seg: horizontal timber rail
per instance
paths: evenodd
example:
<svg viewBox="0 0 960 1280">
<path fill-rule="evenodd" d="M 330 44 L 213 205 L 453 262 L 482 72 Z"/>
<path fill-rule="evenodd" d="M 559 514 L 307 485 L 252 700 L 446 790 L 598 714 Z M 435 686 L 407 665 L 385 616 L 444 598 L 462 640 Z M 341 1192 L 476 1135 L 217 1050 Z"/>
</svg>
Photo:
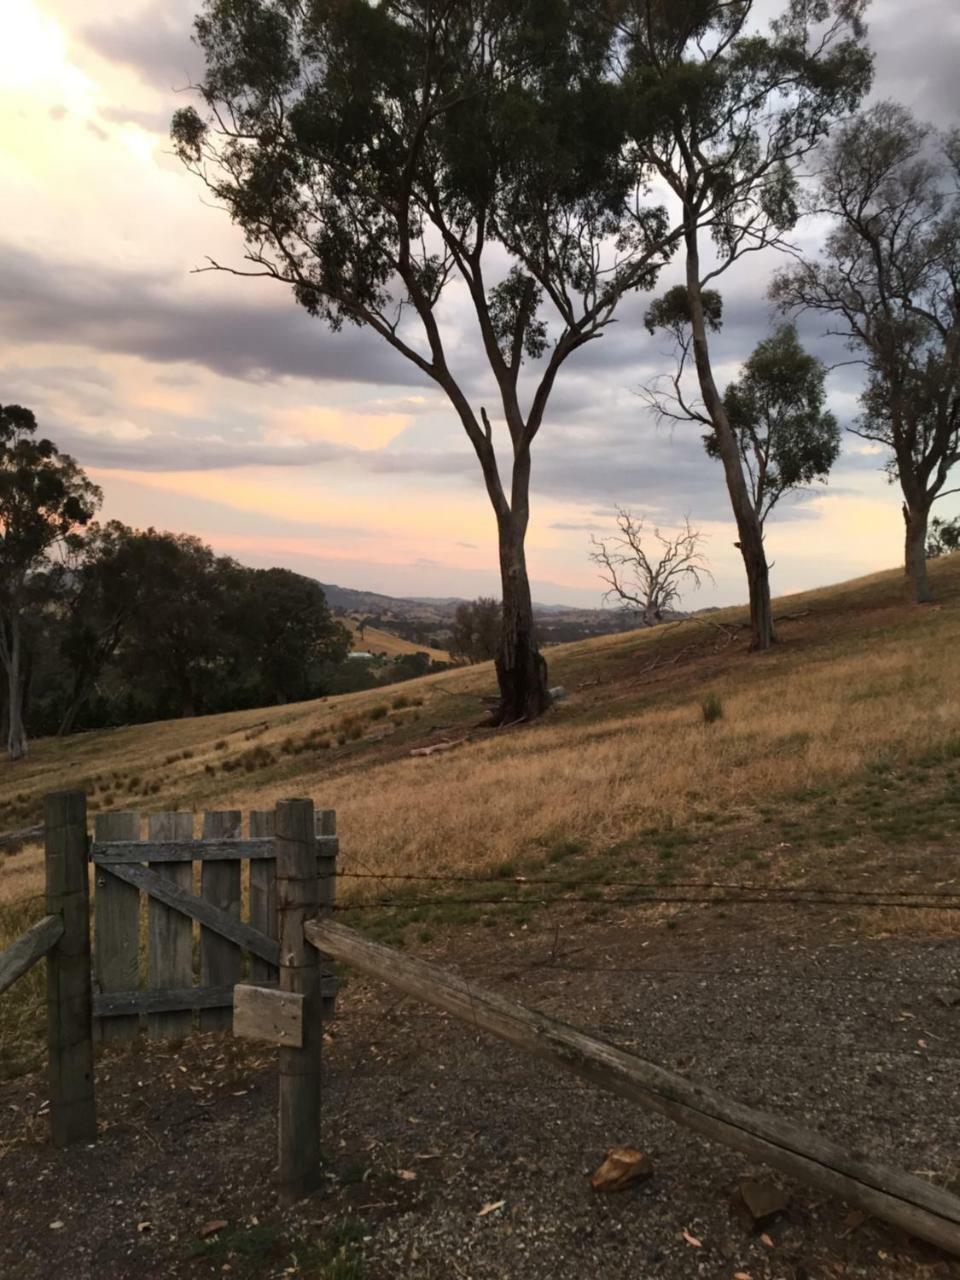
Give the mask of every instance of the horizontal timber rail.
<svg viewBox="0 0 960 1280">
<path fill-rule="evenodd" d="M 0 848 L 15 846 L 42 839 L 44 834 L 44 828 L 42 823 L 0 834 Z"/>
<path fill-rule="evenodd" d="M 27 972 L 54 947 L 64 933 L 64 926 L 61 918 L 53 915 L 47 915 L 35 924 L 22 935 L 7 949 L 0 953 L 0 994 Z"/>
<path fill-rule="evenodd" d="M 171 841 L 127 840 L 93 842 L 91 848 L 91 859 L 95 864 L 106 865 L 151 862 L 230 861 L 237 859 L 271 859 L 275 857 L 274 839 L 257 837 Z M 316 839 L 317 851 L 322 854 L 335 854 L 338 849 L 338 837 L 318 835 Z"/>
<path fill-rule="evenodd" d="M 651 1109 L 709 1138 L 738 1150 L 793 1177 L 839 1197 L 872 1215 L 960 1256 L 960 1199 L 912 1175 L 871 1162 L 800 1126 L 746 1106 L 555 1019 L 485 990 L 438 967 L 368 940 L 352 929 L 322 919 L 305 923 L 304 935 L 316 949 L 408 994 L 429 1003 L 536 1056 L 562 1066 L 590 1082 Z"/>
</svg>

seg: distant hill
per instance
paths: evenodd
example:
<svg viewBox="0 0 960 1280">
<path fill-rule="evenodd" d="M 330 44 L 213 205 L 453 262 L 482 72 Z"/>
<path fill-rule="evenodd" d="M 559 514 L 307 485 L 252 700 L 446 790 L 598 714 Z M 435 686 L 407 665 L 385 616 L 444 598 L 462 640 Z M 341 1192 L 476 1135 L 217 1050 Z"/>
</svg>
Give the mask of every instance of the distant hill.
<svg viewBox="0 0 960 1280">
<path fill-rule="evenodd" d="M 388 632 L 408 642 L 415 649 L 447 649 L 456 608 L 466 600 L 460 597 L 394 597 L 381 593 L 342 587 L 336 584 L 321 583 L 331 609 L 357 621 L 366 619 L 382 632 Z M 632 630 L 637 626 L 637 614 L 624 610 L 612 609 L 590 609 L 573 606 L 534 603 L 541 644 L 550 645 Z M 671 613 L 669 621 L 686 615 Z"/>
</svg>

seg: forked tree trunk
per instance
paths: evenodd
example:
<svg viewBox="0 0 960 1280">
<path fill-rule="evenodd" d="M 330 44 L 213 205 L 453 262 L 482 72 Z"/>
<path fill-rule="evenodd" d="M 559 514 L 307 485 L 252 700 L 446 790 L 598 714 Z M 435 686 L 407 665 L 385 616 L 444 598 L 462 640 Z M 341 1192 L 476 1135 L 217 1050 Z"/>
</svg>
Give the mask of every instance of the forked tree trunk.
<svg viewBox="0 0 960 1280">
<path fill-rule="evenodd" d="M 534 720 L 550 706 L 547 685 L 547 666 L 537 646 L 524 547 L 525 520 L 512 514 L 499 517 L 499 545 L 502 591 L 502 623 L 497 657 L 495 662 L 500 694 L 496 722 L 503 725 L 525 719 Z"/>
<path fill-rule="evenodd" d="M 929 509 L 921 504 L 912 507 L 905 503 L 902 508 L 905 525 L 905 574 L 911 599 L 916 603 L 927 603 L 933 599 L 927 570 L 926 547 L 928 529 Z"/>
<path fill-rule="evenodd" d="M 739 447 L 713 376 L 709 352 L 700 282 L 697 230 L 695 225 L 688 227 L 685 238 L 686 248 L 687 288 L 691 317 L 694 355 L 702 399 L 714 429 L 739 537 L 738 544 L 744 563 L 748 580 L 752 649 L 767 650 L 776 642 L 769 582 L 769 571 L 764 548 L 762 527 L 744 477 Z"/>
</svg>

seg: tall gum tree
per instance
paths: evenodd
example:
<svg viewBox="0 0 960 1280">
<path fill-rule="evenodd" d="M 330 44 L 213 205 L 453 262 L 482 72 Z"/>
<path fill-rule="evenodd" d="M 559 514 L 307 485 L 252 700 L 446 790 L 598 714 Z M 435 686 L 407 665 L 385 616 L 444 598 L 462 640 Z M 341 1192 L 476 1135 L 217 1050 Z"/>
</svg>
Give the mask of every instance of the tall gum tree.
<svg viewBox="0 0 960 1280">
<path fill-rule="evenodd" d="M 533 447 L 560 367 L 574 352 L 603 333 L 624 293 L 651 288 L 679 238 L 662 209 L 645 205 L 637 152 L 625 147 L 622 99 L 611 71 L 607 0 L 478 0 L 467 4 L 425 0 L 315 0 L 307 6 L 279 0 L 209 0 L 194 26 L 207 65 L 199 91 L 204 108 L 177 111 L 171 128 L 177 151 L 244 231 L 247 265 L 236 274 L 265 275 L 291 286 L 298 302 L 336 331 L 347 322 L 370 328 L 445 392 L 478 458 L 497 523 L 503 618 L 496 664 L 500 692 L 499 723 L 535 718 L 548 704 L 546 666 L 537 646 L 525 554 Z M 505 425 L 509 466 L 499 459 L 491 417 L 451 368 L 445 300 L 453 290 L 473 310 L 481 350 L 500 404 L 493 416 Z M 536 363 L 524 385 L 519 378 L 524 360 Z"/>
<path fill-rule="evenodd" d="M 684 255 L 685 315 L 690 327 L 693 362 L 702 403 L 713 432 L 733 511 L 748 582 L 753 647 L 763 650 L 775 642 L 768 569 L 760 519 L 751 498 L 739 443 L 714 375 L 710 339 L 710 286 L 746 255 L 785 244 L 785 237 L 798 220 L 796 167 L 841 117 L 855 109 L 871 80 L 871 58 L 864 46 L 863 0 L 789 0 L 765 33 L 758 26 L 755 0 L 614 0 L 619 82 L 625 92 L 639 162 L 657 175 L 679 207 Z"/>
<path fill-rule="evenodd" d="M 23 406 L 0 404 L 0 661 L 7 679 L 8 757 L 14 761 L 26 755 L 27 740 L 23 716 L 24 690 L 27 656 L 24 637 L 27 612 L 39 592 L 58 551 L 66 547 L 79 529 L 91 520 L 101 501 L 101 491 L 91 483 L 73 458 L 60 452 L 51 440 L 36 436 L 37 424 L 33 412 Z"/>
<path fill-rule="evenodd" d="M 918 604 L 932 599 L 926 564 L 928 524 L 933 502 L 946 495 L 949 474 L 960 458 L 960 129 L 943 136 L 914 120 L 904 107 L 885 101 L 846 125 L 823 151 L 815 208 L 834 220 L 820 255 L 777 274 L 772 293 L 785 310 L 818 312 L 832 323 L 830 334 L 842 336 L 866 369 L 867 381 L 861 400 L 863 412 L 850 430 L 885 449 L 887 474 L 900 485 L 905 530 L 904 565 L 909 592 Z"/>
</svg>

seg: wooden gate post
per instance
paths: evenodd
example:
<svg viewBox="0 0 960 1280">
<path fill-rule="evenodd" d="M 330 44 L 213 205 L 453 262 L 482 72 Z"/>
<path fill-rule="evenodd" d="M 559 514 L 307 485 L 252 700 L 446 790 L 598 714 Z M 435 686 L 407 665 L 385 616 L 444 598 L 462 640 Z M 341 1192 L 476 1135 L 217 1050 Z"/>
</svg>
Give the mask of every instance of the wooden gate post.
<svg viewBox="0 0 960 1280">
<path fill-rule="evenodd" d="M 321 1171 L 320 1138 L 320 1110 L 322 1019 L 319 955 L 305 939 L 303 924 L 317 915 L 320 900 L 314 808 L 312 800 L 294 799 L 277 802 L 275 815 L 276 885 L 280 952 L 279 991 L 303 995 L 302 1047 L 279 1048 L 279 1096 L 278 1103 L 279 1187 L 282 1202 L 290 1205 L 318 1187 Z"/>
<path fill-rule="evenodd" d="M 92 999 L 86 798 L 82 791 L 67 791 L 49 794 L 44 798 L 46 910 L 63 921 L 63 934 L 47 958 L 48 1067 L 52 1142 L 56 1147 L 95 1140 L 97 1132 L 93 1074 Z"/>
</svg>

